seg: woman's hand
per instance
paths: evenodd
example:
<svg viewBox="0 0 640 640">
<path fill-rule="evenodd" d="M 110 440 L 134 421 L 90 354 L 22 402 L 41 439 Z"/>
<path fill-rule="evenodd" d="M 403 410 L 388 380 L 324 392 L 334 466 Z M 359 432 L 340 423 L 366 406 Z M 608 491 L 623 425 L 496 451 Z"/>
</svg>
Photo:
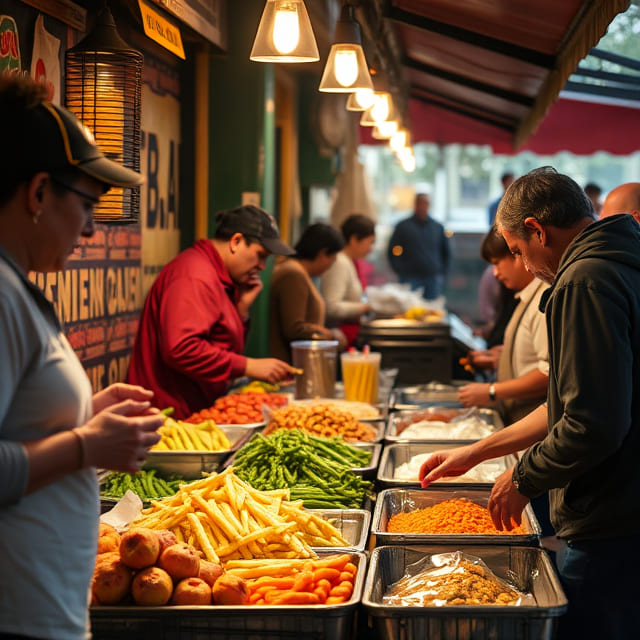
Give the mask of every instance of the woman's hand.
<svg viewBox="0 0 640 640">
<path fill-rule="evenodd" d="M 115 383 L 93 395 L 93 411 L 94 415 L 108 407 L 127 400 L 133 400 L 139 402 L 146 402 L 151 400 L 153 396 L 153 392 L 140 386 L 123 383 Z"/>
<path fill-rule="evenodd" d="M 157 430 L 164 422 L 165 416 L 159 412 L 150 413 L 150 402 L 128 399 L 109 406 L 96 414 L 84 425 L 73 430 L 80 437 L 83 454 L 83 466 L 95 467 L 119 471 L 134 472 L 138 471 L 144 461 L 149 448 L 160 440 Z"/>
</svg>

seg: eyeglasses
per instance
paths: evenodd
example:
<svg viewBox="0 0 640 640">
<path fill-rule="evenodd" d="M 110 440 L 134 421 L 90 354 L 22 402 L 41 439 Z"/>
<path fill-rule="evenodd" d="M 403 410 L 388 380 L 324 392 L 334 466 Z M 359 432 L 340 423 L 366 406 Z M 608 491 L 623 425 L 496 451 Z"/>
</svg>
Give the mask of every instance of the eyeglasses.
<svg viewBox="0 0 640 640">
<path fill-rule="evenodd" d="M 63 188 L 95 204 L 99 204 L 99 198 L 92 194 L 83 191 L 69 185 L 68 184 L 53 177 L 50 177 L 51 181 Z"/>
</svg>

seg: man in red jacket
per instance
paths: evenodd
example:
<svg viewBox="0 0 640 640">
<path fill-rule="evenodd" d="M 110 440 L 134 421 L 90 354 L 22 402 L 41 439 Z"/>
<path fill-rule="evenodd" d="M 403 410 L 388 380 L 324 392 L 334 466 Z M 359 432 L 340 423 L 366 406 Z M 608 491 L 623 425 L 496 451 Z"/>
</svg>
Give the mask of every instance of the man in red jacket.
<svg viewBox="0 0 640 640">
<path fill-rule="evenodd" d="M 215 399 L 225 393 L 233 379 L 244 375 L 274 383 L 290 375 L 294 371 L 286 362 L 273 358 L 250 358 L 242 355 L 248 330 L 249 310 L 262 288 L 260 273 L 265 267 L 268 255 L 290 255 L 295 252 L 279 239 L 279 232 L 275 220 L 266 212 L 254 206 L 243 206 L 217 214 L 214 238 L 201 240 L 182 252 L 162 269 L 148 293 L 141 316 L 135 344 L 132 351 L 127 381 L 154 390 L 154 402 L 161 408 L 173 406 L 176 418 L 185 418 L 195 412 L 212 405 Z"/>
</svg>

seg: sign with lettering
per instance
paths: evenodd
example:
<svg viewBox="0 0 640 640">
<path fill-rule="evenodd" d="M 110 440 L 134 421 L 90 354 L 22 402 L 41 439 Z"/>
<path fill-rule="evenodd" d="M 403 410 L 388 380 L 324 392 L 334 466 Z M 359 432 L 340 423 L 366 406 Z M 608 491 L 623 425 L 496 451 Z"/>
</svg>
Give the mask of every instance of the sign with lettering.
<svg viewBox="0 0 640 640">
<path fill-rule="evenodd" d="M 180 58 L 185 60 L 185 55 L 179 27 L 175 25 L 169 20 L 147 4 L 144 0 L 138 0 L 143 22 L 144 31 L 147 36 Z"/>
</svg>

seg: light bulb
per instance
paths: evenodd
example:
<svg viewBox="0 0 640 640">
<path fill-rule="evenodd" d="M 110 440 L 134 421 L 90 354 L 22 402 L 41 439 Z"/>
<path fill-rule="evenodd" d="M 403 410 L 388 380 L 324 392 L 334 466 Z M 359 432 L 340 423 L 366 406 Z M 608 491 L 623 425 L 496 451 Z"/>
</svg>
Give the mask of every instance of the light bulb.
<svg viewBox="0 0 640 640">
<path fill-rule="evenodd" d="M 400 130 L 393 135 L 390 140 L 390 146 L 394 151 L 398 151 L 406 146 L 407 142 L 407 132 L 404 130 Z"/>
<path fill-rule="evenodd" d="M 355 99 L 358 105 L 364 110 L 368 109 L 373 104 L 374 98 L 374 94 L 373 90 L 369 89 L 360 89 L 355 92 Z"/>
<path fill-rule="evenodd" d="M 398 129 L 398 125 L 396 120 L 389 121 L 384 121 L 377 124 L 377 127 L 381 135 L 382 135 L 386 138 L 390 138 L 396 133 Z"/>
<path fill-rule="evenodd" d="M 370 114 L 374 121 L 377 123 L 387 120 L 390 112 L 389 95 L 384 93 L 376 97 L 370 110 Z"/>
<path fill-rule="evenodd" d="M 273 38 L 274 45 L 278 52 L 282 54 L 287 54 L 293 51 L 299 43 L 300 33 L 300 29 L 298 15 L 295 5 L 288 3 L 281 3 L 276 10 L 274 19 Z"/>
<path fill-rule="evenodd" d="M 344 87 L 349 87 L 358 79 L 358 63 L 356 53 L 352 48 L 344 48 L 336 51 L 334 62 L 334 72 L 337 82 Z"/>
</svg>

